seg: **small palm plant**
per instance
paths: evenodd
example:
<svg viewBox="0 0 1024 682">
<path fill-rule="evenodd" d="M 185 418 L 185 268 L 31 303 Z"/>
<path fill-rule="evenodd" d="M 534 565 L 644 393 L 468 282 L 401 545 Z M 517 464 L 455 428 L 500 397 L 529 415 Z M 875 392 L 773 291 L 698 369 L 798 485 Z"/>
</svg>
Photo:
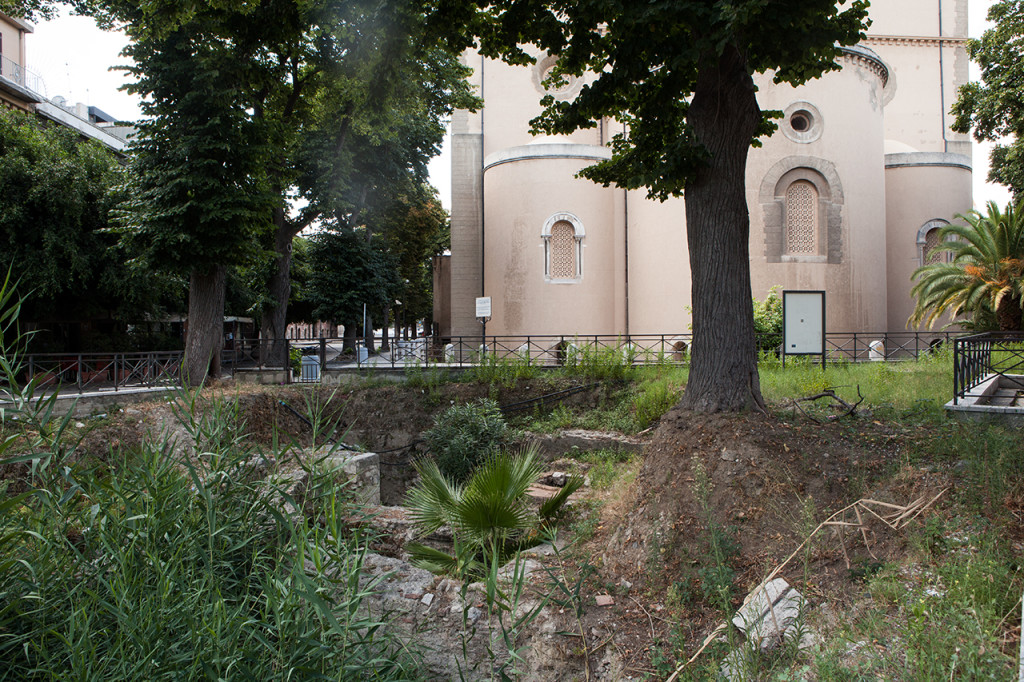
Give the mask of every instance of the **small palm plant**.
<svg viewBox="0 0 1024 682">
<path fill-rule="evenodd" d="M 971 318 L 966 325 L 978 329 L 996 327 L 1003 331 L 1020 331 L 1024 306 L 1024 205 L 1009 205 L 1004 213 L 995 202 L 988 202 L 986 215 L 973 210 L 957 217 L 965 221 L 967 225 L 948 225 L 939 231 L 940 244 L 931 253 L 950 253 L 950 262 L 928 264 L 917 269 L 911 277 L 916 281 L 910 293 L 918 300 L 908 323 L 915 325 L 923 323 L 931 325 L 947 311 L 955 316 L 968 314 Z"/>
<path fill-rule="evenodd" d="M 526 493 L 543 471 L 535 446 L 515 452 L 500 451 L 477 468 L 464 485 L 453 482 L 444 475 L 433 460 L 420 460 L 415 466 L 421 480 L 411 491 L 406 502 L 418 533 L 422 537 L 446 526 L 451 528 L 453 537 L 453 554 L 448 553 L 417 543 L 407 543 L 405 547 L 416 566 L 461 578 L 485 573 L 488 566 L 504 563 L 518 551 L 535 541 L 543 527 L 554 519 L 571 494 L 582 486 L 582 478 L 575 476 L 556 494 L 535 510 Z"/>
</svg>

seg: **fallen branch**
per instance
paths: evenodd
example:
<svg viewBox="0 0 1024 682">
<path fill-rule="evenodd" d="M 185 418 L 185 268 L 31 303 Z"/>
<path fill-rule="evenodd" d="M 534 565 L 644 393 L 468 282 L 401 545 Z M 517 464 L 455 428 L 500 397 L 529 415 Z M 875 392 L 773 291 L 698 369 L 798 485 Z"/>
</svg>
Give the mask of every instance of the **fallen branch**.
<svg viewBox="0 0 1024 682">
<path fill-rule="evenodd" d="M 859 385 L 856 386 L 857 390 L 858 400 L 852 404 L 848 403 L 836 394 L 834 389 L 827 389 L 815 395 L 794 399 L 792 403 L 794 408 L 798 410 L 806 417 L 812 421 L 820 424 L 821 421 L 809 414 L 801 407 L 800 403 L 805 402 L 814 402 L 823 398 L 829 398 L 844 408 L 844 412 L 827 416 L 829 421 L 835 421 L 844 417 L 854 415 L 858 406 L 863 402 L 864 397 L 861 393 Z"/>
</svg>

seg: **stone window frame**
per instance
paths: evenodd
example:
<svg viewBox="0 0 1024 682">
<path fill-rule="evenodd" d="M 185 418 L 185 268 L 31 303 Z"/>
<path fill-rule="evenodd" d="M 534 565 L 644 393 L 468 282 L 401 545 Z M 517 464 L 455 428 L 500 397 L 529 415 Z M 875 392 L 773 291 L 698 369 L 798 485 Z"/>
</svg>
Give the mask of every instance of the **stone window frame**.
<svg viewBox="0 0 1024 682">
<path fill-rule="evenodd" d="M 833 163 L 817 157 L 789 156 L 775 163 L 762 180 L 759 196 L 763 217 L 765 261 L 769 263 L 796 262 L 838 264 L 843 262 L 843 224 L 842 211 L 844 196 L 839 176 Z M 818 193 L 817 254 L 786 254 L 786 197 L 789 187 L 797 181 L 806 181 L 814 186 Z"/>
<path fill-rule="evenodd" d="M 785 192 L 784 207 L 785 220 L 784 253 L 783 258 L 814 256 L 819 255 L 821 237 L 819 228 L 821 220 L 819 213 L 819 193 L 816 184 L 806 179 L 800 178 L 787 183 Z M 807 213 L 812 220 L 810 230 L 806 230 L 807 225 L 794 225 L 792 220 L 794 212 L 792 204 L 797 191 L 806 192 L 805 196 L 812 202 L 808 207 Z M 804 242 L 808 249 L 794 248 L 794 234 L 797 241 Z M 802 233 L 807 233 L 808 239 L 804 239 Z M 805 199 L 801 198 L 799 203 L 805 203 Z"/>
<path fill-rule="evenodd" d="M 554 99 L 563 101 L 573 99 L 581 91 L 584 81 L 578 77 L 570 75 L 563 76 L 567 83 L 560 89 L 549 89 L 544 86 L 543 82 L 550 69 L 557 64 L 558 57 L 554 55 L 550 55 L 538 59 L 532 70 L 534 88 L 543 95 L 551 95 Z"/>
<path fill-rule="evenodd" d="M 807 144 L 819 140 L 824 130 L 824 121 L 820 112 L 812 103 L 805 101 L 796 101 L 787 106 L 784 112 L 783 122 L 779 124 L 780 129 L 788 139 L 801 144 Z M 806 122 L 806 128 L 798 129 L 793 125 L 794 117 L 799 118 Z"/>
<path fill-rule="evenodd" d="M 949 225 L 949 221 L 939 218 L 934 218 L 923 224 L 918 230 L 916 240 L 919 264 L 922 266 L 928 264 L 926 251 L 928 234 L 934 230 L 938 230 Z M 946 252 L 939 261 L 934 261 L 937 263 L 946 263 L 951 262 L 951 254 Z"/>
<path fill-rule="evenodd" d="M 544 276 L 545 282 L 555 284 L 574 284 L 582 281 L 584 269 L 583 248 L 583 241 L 585 237 L 585 229 L 581 220 L 574 214 L 567 212 L 559 212 L 554 214 L 545 221 L 541 234 L 544 250 Z M 551 276 L 551 261 L 552 251 L 551 242 L 552 230 L 555 225 L 562 222 L 568 223 L 573 229 L 575 241 L 575 254 L 576 276 L 572 278 L 556 278 Z"/>
</svg>

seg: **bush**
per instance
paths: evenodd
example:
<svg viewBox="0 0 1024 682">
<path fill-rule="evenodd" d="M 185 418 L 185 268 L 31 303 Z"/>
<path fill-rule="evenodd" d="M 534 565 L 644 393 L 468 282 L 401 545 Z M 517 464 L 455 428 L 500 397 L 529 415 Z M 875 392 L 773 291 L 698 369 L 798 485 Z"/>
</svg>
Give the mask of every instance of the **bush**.
<svg viewBox="0 0 1024 682">
<path fill-rule="evenodd" d="M 779 293 L 780 286 L 776 285 L 772 287 L 764 301 L 753 300 L 754 322 L 754 329 L 758 351 L 769 353 L 776 353 L 783 340 L 783 303 Z"/>
<path fill-rule="evenodd" d="M 467 480 L 476 467 L 496 452 L 506 441 L 509 430 L 496 402 L 488 399 L 481 399 L 475 402 L 452 406 L 436 419 L 434 427 L 425 433 L 425 439 L 442 473 L 454 481 L 460 483 Z"/>
</svg>

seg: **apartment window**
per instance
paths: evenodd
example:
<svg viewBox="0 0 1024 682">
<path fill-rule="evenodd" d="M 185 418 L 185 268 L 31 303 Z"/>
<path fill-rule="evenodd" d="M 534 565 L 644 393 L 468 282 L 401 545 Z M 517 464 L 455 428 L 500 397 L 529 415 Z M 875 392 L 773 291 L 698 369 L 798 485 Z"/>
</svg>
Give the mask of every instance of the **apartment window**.
<svg viewBox="0 0 1024 682">
<path fill-rule="evenodd" d="M 542 231 L 545 253 L 545 280 L 554 283 L 571 283 L 581 281 L 583 272 L 583 247 L 584 227 L 577 217 L 569 213 L 558 213 L 547 220 Z"/>
</svg>

